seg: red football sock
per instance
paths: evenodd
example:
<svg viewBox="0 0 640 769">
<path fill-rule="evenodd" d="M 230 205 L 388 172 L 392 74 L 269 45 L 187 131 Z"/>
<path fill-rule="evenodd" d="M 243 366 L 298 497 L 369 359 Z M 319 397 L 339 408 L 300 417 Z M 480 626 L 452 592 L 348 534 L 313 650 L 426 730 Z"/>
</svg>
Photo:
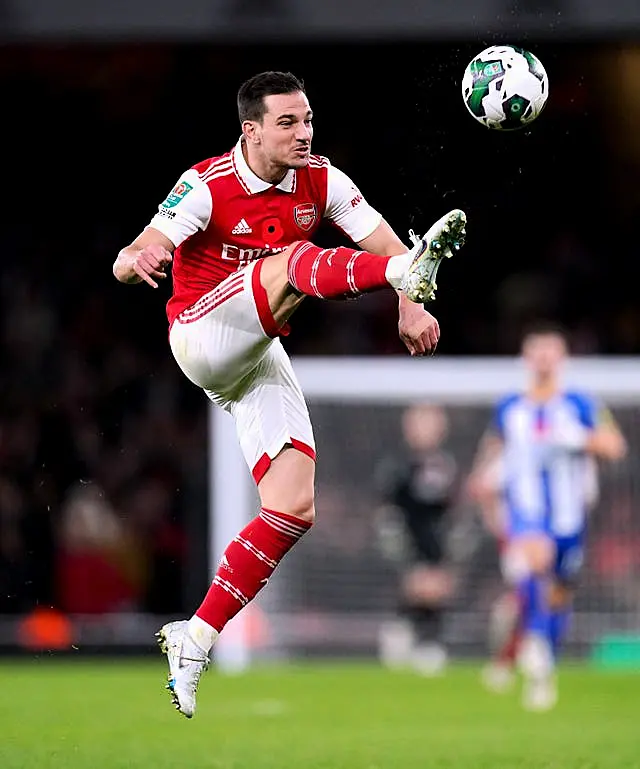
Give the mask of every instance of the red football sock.
<svg viewBox="0 0 640 769">
<path fill-rule="evenodd" d="M 522 602 L 517 598 L 518 604 L 519 616 L 510 634 L 506 639 L 501 649 L 498 650 L 497 658 L 499 662 L 508 665 L 512 665 L 516 660 L 519 649 L 522 636 L 522 624 L 521 619 L 523 612 Z"/>
<path fill-rule="evenodd" d="M 212 583 L 196 615 L 219 632 L 245 605 L 251 601 L 264 586 L 282 558 L 311 527 L 311 523 L 296 517 L 263 508 L 258 516 L 251 521 L 236 537 L 226 549 Z"/>
<path fill-rule="evenodd" d="M 329 299 L 344 298 L 391 286 L 385 276 L 386 265 L 391 257 L 381 256 L 345 247 L 322 249 L 307 241 L 302 241 L 295 246 L 290 256 L 288 264 L 288 281 L 298 291 L 306 295 Z"/>
<path fill-rule="evenodd" d="M 513 632 L 498 654 L 498 662 L 505 664 L 512 664 L 515 662 L 519 648 L 521 637 L 521 631 L 519 627 L 516 627 Z"/>
</svg>

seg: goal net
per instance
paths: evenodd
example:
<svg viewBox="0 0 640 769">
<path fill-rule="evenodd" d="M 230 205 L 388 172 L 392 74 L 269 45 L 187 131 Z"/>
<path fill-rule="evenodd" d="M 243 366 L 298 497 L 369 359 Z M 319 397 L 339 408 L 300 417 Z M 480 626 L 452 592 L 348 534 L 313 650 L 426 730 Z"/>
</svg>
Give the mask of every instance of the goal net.
<svg viewBox="0 0 640 769">
<path fill-rule="evenodd" d="M 374 656 L 380 627 L 394 617 L 398 598 L 399 563 L 389 559 L 381 545 L 376 512 L 382 503 L 375 469 L 402 446 L 401 413 L 412 403 L 435 403 L 445 408 L 450 425 L 445 449 L 456 459 L 459 492 L 448 518 L 447 549 L 456 587 L 445 618 L 444 639 L 452 654 L 482 656 L 487 653 L 487 624 L 489 608 L 502 589 L 496 543 L 481 523 L 478 509 L 464 492 L 464 482 L 497 398 L 522 387 L 523 373 L 517 359 L 299 358 L 293 363 L 308 401 L 317 441 L 317 521 L 311 533 L 286 557 L 256 602 L 234 619 L 222 636 L 216 659 L 221 666 L 241 667 L 252 660 L 317 656 Z M 572 359 L 566 372 L 566 384 L 597 395 L 611 408 L 630 445 L 629 457 L 620 465 L 599 467 L 600 498 L 591 515 L 586 562 L 580 582 L 567 652 L 584 655 L 606 634 L 636 630 L 640 616 L 640 364 L 635 359 Z M 210 567 L 213 572 L 225 545 L 256 512 L 258 504 L 252 481 L 237 447 L 234 425 L 225 413 L 212 408 L 210 466 L 211 516 Z"/>
</svg>

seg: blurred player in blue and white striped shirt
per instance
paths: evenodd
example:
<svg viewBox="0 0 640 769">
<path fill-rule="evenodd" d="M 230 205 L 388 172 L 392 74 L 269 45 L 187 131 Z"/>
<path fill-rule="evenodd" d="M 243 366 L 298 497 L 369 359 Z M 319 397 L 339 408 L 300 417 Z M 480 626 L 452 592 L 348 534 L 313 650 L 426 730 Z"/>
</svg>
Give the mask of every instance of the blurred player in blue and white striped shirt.
<svg viewBox="0 0 640 769">
<path fill-rule="evenodd" d="M 529 382 L 524 392 L 506 395 L 496 407 L 492 429 L 484 441 L 472 475 L 472 489 L 485 510 L 501 510 L 502 569 L 504 578 L 519 598 L 521 640 L 518 653 L 518 662 L 525 680 L 523 703 L 528 709 L 544 710 L 554 706 L 557 698 L 554 670 L 557 653 L 566 627 L 575 581 L 583 561 L 584 540 L 589 510 L 597 494 L 596 459 L 620 460 L 626 452 L 625 441 L 609 412 L 586 392 L 563 389 L 561 381 L 562 366 L 567 356 L 567 342 L 562 332 L 550 326 L 541 326 L 525 335 L 521 351 L 529 372 Z"/>
</svg>

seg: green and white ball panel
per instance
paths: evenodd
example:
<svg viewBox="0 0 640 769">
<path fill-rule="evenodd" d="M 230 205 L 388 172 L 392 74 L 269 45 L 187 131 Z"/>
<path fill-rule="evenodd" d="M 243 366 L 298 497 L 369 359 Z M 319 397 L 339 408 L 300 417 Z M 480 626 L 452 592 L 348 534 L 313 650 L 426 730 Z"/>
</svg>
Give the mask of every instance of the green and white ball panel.
<svg viewBox="0 0 640 769">
<path fill-rule="evenodd" d="M 475 57 L 466 68 L 462 84 L 462 91 L 465 104 L 472 116 L 487 127 L 503 130 L 511 130 L 523 127 L 536 118 L 544 108 L 548 95 L 548 81 L 546 73 L 539 59 L 529 52 L 514 46 L 491 46 Z"/>
</svg>

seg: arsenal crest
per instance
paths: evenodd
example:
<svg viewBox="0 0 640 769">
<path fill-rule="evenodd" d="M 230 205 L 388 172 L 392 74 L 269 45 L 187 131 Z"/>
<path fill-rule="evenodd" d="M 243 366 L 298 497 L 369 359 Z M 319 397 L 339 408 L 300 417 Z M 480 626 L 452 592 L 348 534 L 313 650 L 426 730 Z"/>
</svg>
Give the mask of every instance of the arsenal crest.
<svg viewBox="0 0 640 769">
<path fill-rule="evenodd" d="M 299 228 L 305 231 L 309 231 L 313 226 L 316 221 L 317 215 L 316 204 L 306 203 L 295 206 L 293 210 L 295 222 Z"/>
</svg>

